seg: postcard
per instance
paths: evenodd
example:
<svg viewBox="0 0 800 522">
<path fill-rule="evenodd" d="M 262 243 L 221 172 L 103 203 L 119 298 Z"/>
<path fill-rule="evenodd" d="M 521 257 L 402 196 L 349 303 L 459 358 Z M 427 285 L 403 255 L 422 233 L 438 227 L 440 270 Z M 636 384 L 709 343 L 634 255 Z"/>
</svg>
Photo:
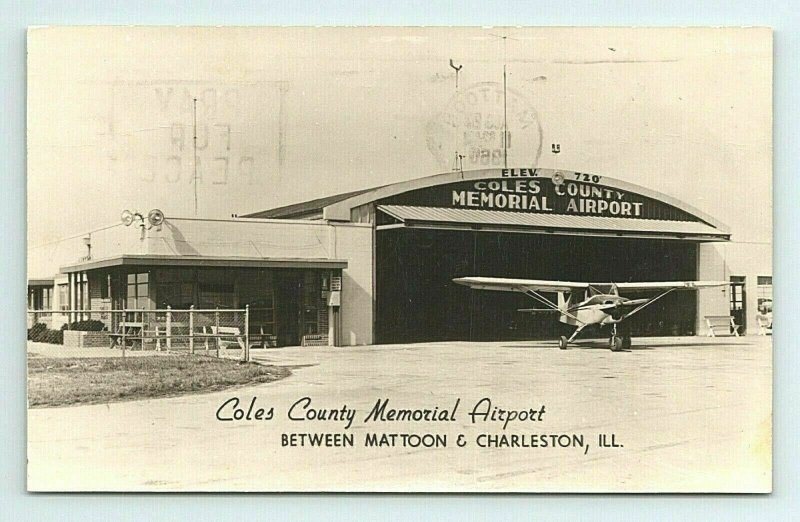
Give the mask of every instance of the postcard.
<svg viewBox="0 0 800 522">
<path fill-rule="evenodd" d="M 85 27 L 30 27 L 28 34 L 27 137 L 28 151 L 27 452 L 29 491 L 236 492 L 685 492 L 766 493 L 772 490 L 772 31 L 767 28 L 299 27 Z"/>
</svg>

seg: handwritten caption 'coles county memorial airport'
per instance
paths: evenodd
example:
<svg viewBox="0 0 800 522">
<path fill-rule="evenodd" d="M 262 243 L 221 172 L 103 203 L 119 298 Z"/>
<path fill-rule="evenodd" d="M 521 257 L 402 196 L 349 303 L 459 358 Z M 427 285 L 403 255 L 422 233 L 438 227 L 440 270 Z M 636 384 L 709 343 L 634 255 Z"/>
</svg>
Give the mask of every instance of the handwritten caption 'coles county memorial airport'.
<svg viewBox="0 0 800 522">
<path fill-rule="evenodd" d="M 363 447 L 420 447 L 427 448 L 446 447 L 453 444 L 460 448 L 471 445 L 481 448 L 571 448 L 587 454 L 590 446 L 582 433 L 546 433 L 544 429 L 531 432 L 530 428 L 542 425 L 547 410 L 544 404 L 508 409 L 495 405 L 490 398 L 484 397 L 473 404 L 466 414 L 468 425 L 477 425 L 482 431 L 476 434 L 432 432 L 381 432 L 367 431 L 363 437 Z M 387 398 L 378 399 L 369 411 L 360 415 L 358 409 L 344 405 L 334 408 L 319 408 L 310 397 L 302 397 L 286 408 L 283 419 L 292 422 L 311 423 L 315 426 L 342 431 L 289 432 L 280 434 L 281 447 L 355 447 L 355 434 L 346 430 L 367 428 L 371 425 L 388 426 L 395 425 L 407 429 L 414 425 L 427 428 L 436 427 L 442 428 L 448 424 L 459 423 L 462 401 L 459 397 L 452 404 L 429 407 L 395 408 Z M 282 421 L 274 406 L 259 406 L 257 396 L 242 400 L 238 397 L 231 397 L 220 405 L 216 412 L 216 419 L 223 422 Z M 615 434 L 598 434 L 597 446 L 601 448 L 620 448 Z"/>
</svg>

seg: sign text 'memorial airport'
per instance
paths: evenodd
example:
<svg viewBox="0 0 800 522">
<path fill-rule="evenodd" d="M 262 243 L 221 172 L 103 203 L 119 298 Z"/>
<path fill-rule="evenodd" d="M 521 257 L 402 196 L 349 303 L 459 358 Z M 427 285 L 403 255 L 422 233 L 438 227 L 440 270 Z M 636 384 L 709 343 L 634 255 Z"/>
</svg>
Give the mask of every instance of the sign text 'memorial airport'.
<svg viewBox="0 0 800 522">
<path fill-rule="evenodd" d="M 451 205 L 455 207 L 502 210 L 588 214 L 628 217 L 642 217 L 644 202 L 629 199 L 626 192 L 600 186 L 567 181 L 559 185 L 552 184 L 549 180 L 529 179 L 498 179 L 474 181 L 471 187 L 452 189 Z"/>
</svg>

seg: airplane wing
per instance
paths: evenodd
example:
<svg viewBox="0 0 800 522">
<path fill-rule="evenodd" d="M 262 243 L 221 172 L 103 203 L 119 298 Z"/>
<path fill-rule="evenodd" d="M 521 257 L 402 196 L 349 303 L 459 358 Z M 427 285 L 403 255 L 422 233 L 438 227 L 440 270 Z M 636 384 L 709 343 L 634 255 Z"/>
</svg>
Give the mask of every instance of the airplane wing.
<svg viewBox="0 0 800 522">
<path fill-rule="evenodd" d="M 731 283 L 718 281 L 674 281 L 670 282 L 642 282 L 620 283 L 616 284 L 617 289 L 622 291 L 627 290 L 631 291 L 642 290 L 659 290 L 660 292 L 657 296 L 651 299 L 647 299 L 629 300 L 622 305 L 622 309 L 629 307 L 637 302 L 641 303 L 629 312 L 625 313 L 624 317 L 627 318 L 632 316 L 660 299 L 673 291 L 682 290 L 695 290 L 705 288 L 719 287 L 728 285 Z"/>
<path fill-rule="evenodd" d="M 524 293 L 531 290 L 538 292 L 568 292 L 577 289 L 585 289 L 589 287 L 590 283 L 577 282 L 520 279 L 485 277 L 464 277 L 452 279 L 456 283 L 476 289 L 500 291 L 515 291 Z"/>
<path fill-rule="evenodd" d="M 533 290 L 539 292 L 566 292 L 578 289 L 585 289 L 591 286 L 608 286 L 609 282 L 601 283 L 571 282 L 565 281 L 540 280 L 486 277 L 462 277 L 453 279 L 455 283 L 467 286 L 476 289 L 502 291 L 520 291 Z M 729 285 L 731 283 L 720 281 L 670 281 L 668 282 L 628 282 L 614 283 L 619 290 L 628 290 L 632 291 L 641 290 L 688 290 Z"/>
<path fill-rule="evenodd" d="M 627 290 L 631 291 L 642 290 L 689 290 L 705 288 L 725 286 L 730 284 L 729 282 L 717 281 L 672 281 L 668 282 L 630 282 L 614 283 L 619 290 Z"/>
</svg>

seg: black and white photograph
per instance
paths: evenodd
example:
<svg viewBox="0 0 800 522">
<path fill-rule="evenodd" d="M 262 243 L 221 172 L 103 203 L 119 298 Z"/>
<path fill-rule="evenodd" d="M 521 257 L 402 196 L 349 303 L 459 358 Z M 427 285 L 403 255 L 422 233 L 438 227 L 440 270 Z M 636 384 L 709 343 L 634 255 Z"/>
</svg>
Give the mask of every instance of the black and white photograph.
<svg viewBox="0 0 800 522">
<path fill-rule="evenodd" d="M 27 40 L 27 488 L 33 492 L 355 492 L 768 493 L 772 491 L 773 224 L 772 217 L 773 36 L 770 28 L 476 27 L 251 27 L 45 26 L 28 28 Z"/>
</svg>

